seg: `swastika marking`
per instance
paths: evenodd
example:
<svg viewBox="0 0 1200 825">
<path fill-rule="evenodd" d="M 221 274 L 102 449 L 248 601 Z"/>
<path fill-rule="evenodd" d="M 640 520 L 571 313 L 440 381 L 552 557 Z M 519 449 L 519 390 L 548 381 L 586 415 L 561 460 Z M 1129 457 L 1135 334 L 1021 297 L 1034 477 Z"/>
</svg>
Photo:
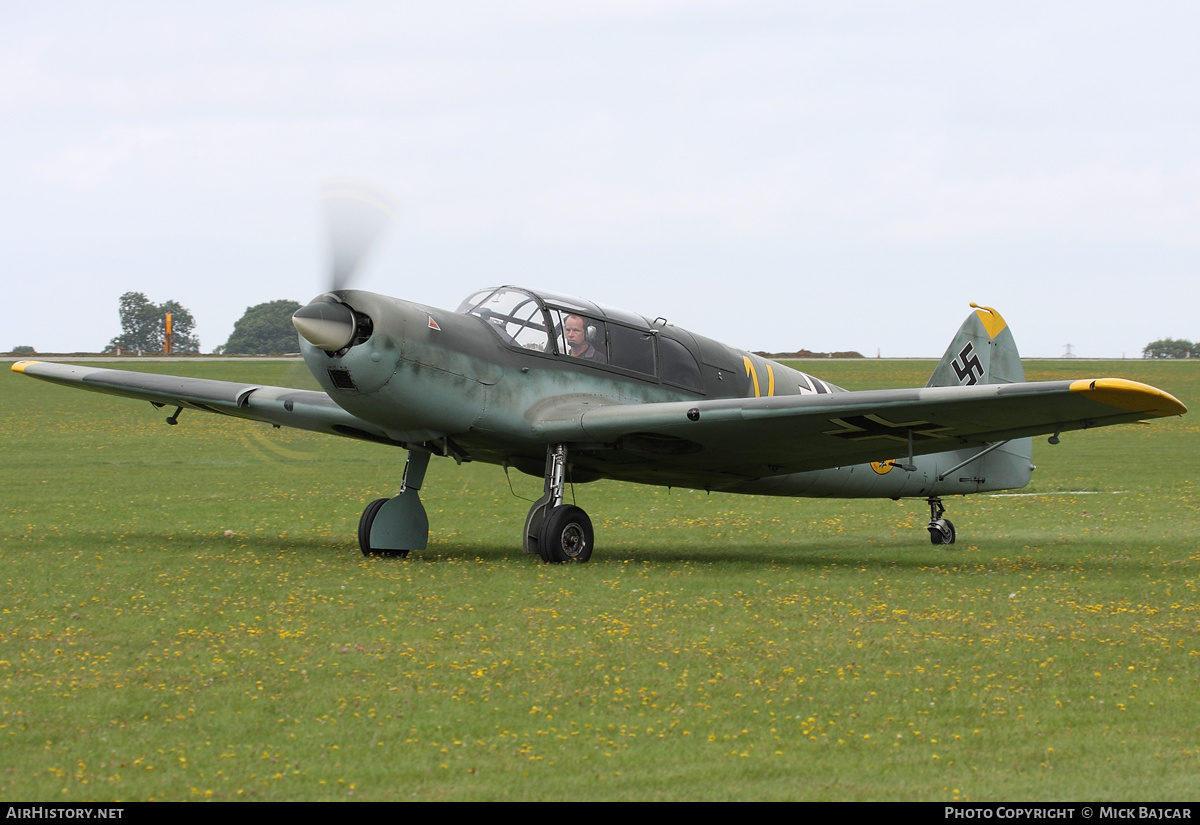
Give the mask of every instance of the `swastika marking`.
<svg viewBox="0 0 1200 825">
<path fill-rule="evenodd" d="M 973 347 L 972 343 L 968 342 L 960 352 L 957 359 L 952 361 L 952 366 L 960 382 L 969 386 L 977 384 L 984 374 L 984 369 Z"/>
</svg>

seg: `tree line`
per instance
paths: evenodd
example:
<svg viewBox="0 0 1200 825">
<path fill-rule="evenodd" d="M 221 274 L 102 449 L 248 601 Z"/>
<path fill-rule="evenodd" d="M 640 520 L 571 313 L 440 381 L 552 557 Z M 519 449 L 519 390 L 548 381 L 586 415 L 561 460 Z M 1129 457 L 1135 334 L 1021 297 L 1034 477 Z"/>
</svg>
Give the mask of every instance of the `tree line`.
<svg viewBox="0 0 1200 825">
<path fill-rule="evenodd" d="M 200 339 L 194 334 L 195 320 L 190 311 L 174 300 L 158 304 L 151 302 L 143 292 L 127 292 L 119 298 L 119 310 L 122 332 L 111 340 L 105 351 L 162 353 L 166 334 L 165 317 L 169 312 L 172 317 L 172 351 L 179 353 L 199 353 Z M 225 354 L 271 354 L 296 352 L 298 348 L 296 333 L 291 323 L 291 316 L 302 305 L 295 301 L 282 299 L 249 307 L 237 322 L 228 341 L 213 351 Z M 1150 343 L 1143 348 L 1142 356 L 1149 359 L 1178 359 L 1200 357 L 1200 343 L 1182 339 L 1165 338 Z M 12 349 L 14 353 L 34 353 L 33 347 L 23 346 Z"/>
<path fill-rule="evenodd" d="M 119 298 L 119 313 L 122 332 L 110 341 L 105 352 L 142 353 L 163 353 L 166 332 L 165 317 L 170 312 L 172 320 L 172 350 L 177 353 L 199 353 L 200 341 L 194 333 L 195 320 L 191 312 L 173 299 L 157 305 L 140 292 L 127 292 Z M 214 351 L 226 354 L 272 354 L 298 351 L 297 335 L 291 323 L 291 315 L 302 306 L 299 302 L 283 299 L 248 307 L 236 324 L 228 341 Z"/>
<path fill-rule="evenodd" d="M 1143 358 L 1166 359 L 1200 357 L 1200 353 L 1197 352 L 1197 344 L 1185 339 L 1177 339 L 1165 338 L 1150 343 L 1143 350 Z"/>
</svg>

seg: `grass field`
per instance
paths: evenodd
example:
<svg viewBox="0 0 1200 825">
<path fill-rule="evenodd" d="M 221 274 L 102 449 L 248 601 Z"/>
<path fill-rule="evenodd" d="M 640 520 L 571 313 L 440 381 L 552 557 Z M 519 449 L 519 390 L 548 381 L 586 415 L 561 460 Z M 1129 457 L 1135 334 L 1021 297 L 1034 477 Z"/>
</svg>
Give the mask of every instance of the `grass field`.
<svg viewBox="0 0 1200 825">
<path fill-rule="evenodd" d="M 1200 364 L 1127 362 L 1029 363 L 1030 380 L 1117 375 L 1160 385 L 1197 411 L 1180 419 L 1064 435 L 1058 447 L 1037 439 L 1031 496 L 948 499 L 960 542 L 948 550 L 929 545 L 924 502 L 794 500 L 725 496 L 599 482 L 574 491 L 597 527 L 597 553 L 587 566 L 547 566 L 519 551 L 525 509 L 498 468 L 434 461 L 422 491 L 433 529 L 430 548 L 405 560 L 363 559 L 354 540 L 364 503 L 396 491 L 404 456 L 400 451 L 185 411 L 177 428 L 147 404 L 74 391 L 0 371 L 0 561 L 5 588 L 0 627 L 0 796 L 5 800 L 391 800 L 562 799 L 1193 800 L 1200 798 L 1200 557 L 1195 466 L 1200 466 Z M 804 368 L 852 389 L 923 384 L 933 362 L 811 362 Z M 295 364 L 189 361 L 133 364 L 148 370 L 296 386 Z M 514 476 L 516 494 L 535 498 L 541 481 Z"/>
</svg>

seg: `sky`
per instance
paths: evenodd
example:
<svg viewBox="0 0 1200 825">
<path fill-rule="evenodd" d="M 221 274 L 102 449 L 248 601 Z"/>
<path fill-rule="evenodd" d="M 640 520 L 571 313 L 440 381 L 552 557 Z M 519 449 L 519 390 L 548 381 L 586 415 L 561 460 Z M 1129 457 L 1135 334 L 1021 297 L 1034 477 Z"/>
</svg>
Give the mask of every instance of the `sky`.
<svg viewBox="0 0 1200 825">
<path fill-rule="evenodd" d="M 450 309 L 478 288 L 506 283 L 548 289 L 643 313 L 745 349 L 841 351 L 897 357 L 939 357 L 975 301 L 1003 313 L 1024 356 L 1135 357 L 1155 338 L 1200 338 L 1194 307 L 1200 297 L 1200 5 L 1187 2 L 678 2 L 671 0 L 284 2 L 4 2 L 0 7 L 0 287 L 0 350 L 24 344 L 43 352 L 98 351 L 119 332 L 118 297 L 131 290 L 190 309 L 204 352 L 224 343 L 248 306 L 283 298 L 306 302 L 328 288 L 329 251 L 319 193 L 329 179 L 366 180 L 399 203 L 396 221 L 359 273 L 357 287 Z"/>
</svg>

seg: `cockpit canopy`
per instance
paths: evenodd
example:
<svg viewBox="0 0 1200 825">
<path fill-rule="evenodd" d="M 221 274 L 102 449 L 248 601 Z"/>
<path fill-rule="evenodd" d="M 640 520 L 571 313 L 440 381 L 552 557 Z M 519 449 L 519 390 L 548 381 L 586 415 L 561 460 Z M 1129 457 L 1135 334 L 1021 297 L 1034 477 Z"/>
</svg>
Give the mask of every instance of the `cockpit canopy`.
<svg viewBox="0 0 1200 825">
<path fill-rule="evenodd" d="M 553 356 L 572 357 L 597 365 L 609 366 L 651 377 L 662 377 L 665 381 L 698 391 L 703 390 L 700 369 L 695 357 L 685 345 L 669 336 L 662 336 L 663 325 L 653 325 L 640 315 L 575 298 L 547 292 L 536 292 L 511 286 L 480 290 L 462 302 L 456 312 L 481 317 L 509 345 Z"/>
</svg>

